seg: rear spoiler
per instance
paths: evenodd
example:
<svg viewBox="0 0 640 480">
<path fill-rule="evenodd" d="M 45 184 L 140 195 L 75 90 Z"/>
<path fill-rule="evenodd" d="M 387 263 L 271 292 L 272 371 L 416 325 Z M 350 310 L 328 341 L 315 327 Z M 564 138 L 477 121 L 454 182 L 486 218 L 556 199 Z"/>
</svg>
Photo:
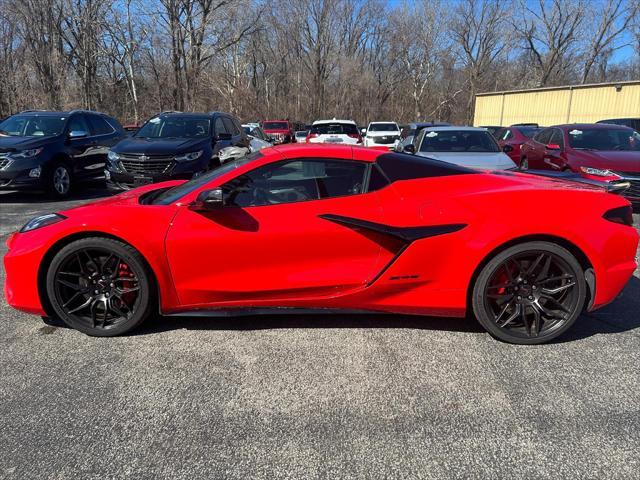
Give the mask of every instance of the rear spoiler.
<svg viewBox="0 0 640 480">
<path fill-rule="evenodd" d="M 567 181 L 590 185 L 601 188 L 607 191 L 607 192 L 619 194 L 627 190 L 631 185 L 629 181 L 621 180 L 619 181 L 605 182 L 586 178 L 577 173 L 569 171 L 561 171 L 561 172 L 546 170 L 525 170 L 520 173 L 524 173 Z"/>
</svg>

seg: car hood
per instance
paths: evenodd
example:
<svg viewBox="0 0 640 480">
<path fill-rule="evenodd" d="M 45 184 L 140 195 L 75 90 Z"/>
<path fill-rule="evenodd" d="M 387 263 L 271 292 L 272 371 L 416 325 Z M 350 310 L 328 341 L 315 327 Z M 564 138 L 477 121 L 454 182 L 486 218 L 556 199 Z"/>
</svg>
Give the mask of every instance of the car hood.
<svg viewBox="0 0 640 480">
<path fill-rule="evenodd" d="M 640 151 L 580 151 L 574 153 L 574 157 L 580 166 L 591 167 L 602 169 L 608 169 L 613 171 L 632 172 L 636 172 L 640 173 Z"/>
<path fill-rule="evenodd" d="M 23 150 L 31 148 L 36 148 L 58 137 L 49 136 L 45 137 L 29 137 L 7 136 L 0 136 L 0 152 L 10 152 L 18 150 Z"/>
<path fill-rule="evenodd" d="M 165 155 L 173 155 L 185 153 L 198 150 L 204 147 L 209 141 L 209 139 L 165 138 L 155 138 L 151 139 L 134 137 L 130 137 L 123 140 L 116 145 L 112 150 L 117 153 L 126 154 Z"/>
<path fill-rule="evenodd" d="M 511 169 L 516 167 L 515 163 L 505 154 L 501 152 L 418 152 L 417 155 L 447 162 L 475 169 L 494 170 L 502 170 Z"/>
</svg>

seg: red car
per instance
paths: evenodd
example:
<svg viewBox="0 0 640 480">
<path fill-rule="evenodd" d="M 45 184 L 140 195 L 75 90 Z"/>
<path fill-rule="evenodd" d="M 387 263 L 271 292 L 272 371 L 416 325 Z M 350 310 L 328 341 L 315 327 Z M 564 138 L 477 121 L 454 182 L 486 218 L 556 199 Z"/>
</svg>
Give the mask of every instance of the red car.
<svg viewBox="0 0 640 480">
<path fill-rule="evenodd" d="M 511 126 L 498 131 L 495 136 L 501 149 L 511 158 L 516 165 L 520 165 L 521 155 L 520 149 L 522 144 L 526 142 L 538 132 L 540 128 L 533 126 Z"/>
<path fill-rule="evenodd" d="M 609 182 L 628 181 L 631 187 L 622 194 L 635 205 L 640 207 L 640 133 L 628 127 L 608 124 L 571 124 L 554 126 L 542 130 L 521 146 L 521 169 L 545 169 L 559 171 L 572 171 L 588 178 Z"/>
<path fill-rule="evenodd" d="M 274 140 L 276 144 L 295 142 L 295 138 L 293 126 L 288 120 L 269 120 L 262 123 L 262 128 L 265 133 Z"/>
<path fill-rule="evenodd" d="M 151 315 L 223 315 L 285 311 L 366 311 L 463 317 L 470 311 L 493 336 L 514 343 L 530 344 L 546 342 L 567 330 L 584 309 L 593 310 L 614 300 L 634 271 L 638 235 L 633 225 L 630 204 L 624 199 L 594 187 L 563 188 L 563 182 L 516 172 L 484 172 L 426 158 L 350 146 L 296 145 L 269 148 L 222 166 L 187 182 L 175 181 L 141 187 L 107 199 L 33 219 L 7 240 L 5 292 L 9 305 L 26 312 L 59 317 L 69 325 L 90 335 L 111 336 L 131 330 Z"/>
</svg>

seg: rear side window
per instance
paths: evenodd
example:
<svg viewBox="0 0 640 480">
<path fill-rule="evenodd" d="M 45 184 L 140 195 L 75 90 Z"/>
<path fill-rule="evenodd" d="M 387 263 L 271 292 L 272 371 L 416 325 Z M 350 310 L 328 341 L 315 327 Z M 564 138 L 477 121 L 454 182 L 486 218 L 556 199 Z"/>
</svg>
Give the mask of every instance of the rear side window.
<svg viewBox="0 0 640 480">
<path fill-rule="evenodd" d="M 393 182 L 403 180 L 454 175 L 461 174 L 477 174 L 477 171 L 464 167 L 419 156 L 400 153 L 390 153 L 381 155 L 377 160 L 377 163 L 390 181 Z"/>
<path fill-rule="evenodd" d="M 548 144 L 552 133 L 552 129 L 545 129 L 535 135 L 534 138 L 535 141 L 544 144 Z"/>
<path fill-rule="evenodd" d="M 564 140 L 562 132 L 560 129 L 553 129 L 552 135 L 550 137 L 549 144 L 554 144 L 559 145 L 561 149 L 564 147 Z"/>
<path fill-rule="evenodd" d="M 69 133 L 74 131 L 79 132 L 85 132 L 88 134 L 90 133 L 90 129 L 83 114 L 77 114 L 72 116 L 69 122 L 68 129 Z"/>
<path fill-rule="evenodd" d="M 114 132 L 114 128 L 101 117 L 97 115 L 87 115 L 91 127 L 93 135 L 102 135 L 109 134 Z"/>
</svg>

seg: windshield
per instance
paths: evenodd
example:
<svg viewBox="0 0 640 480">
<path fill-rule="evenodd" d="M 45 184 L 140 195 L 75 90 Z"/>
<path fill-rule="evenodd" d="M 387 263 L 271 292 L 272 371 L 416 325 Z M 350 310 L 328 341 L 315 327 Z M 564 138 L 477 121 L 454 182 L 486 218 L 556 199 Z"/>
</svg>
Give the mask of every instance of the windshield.
<svg viewBox="0 0 640 480">
<path fill-rule="evenodd" d="M 305 131 L 297 131 L 295 132 L 295 136 L 298 138 L 306 137 L 308 132 L 309 131 L 303 130 Z"/>
<path fill-rule="evenodd" d="M 377 123 L 373 124 L 370 124 L 368 131 L 398 131 L 398 126 L 394 123 Z"/>
<path fill-rule="evenodd" d="M 589 150 L 612 151 L 640 151 L 640 133 L 629 129 L 585 128 L 581 127 L 572 129 L 568 131 L 569 144 L 571 148 Z"/>
<path fill-rule="evenodd" d="M 265 122 L 263 125 L 263 129 L 266 130 L 288 130 L 289 126 L 287 122 Z"/>
<path fill-rule="evenodd" d="M 138 138 L 205 138 L 210 136 L 211 120 L 206 117 L 192 117 L 169 116 L 165 117 L 154 117 L 142 126 L 134 136 Z"/>
<path fill-rule="evenodd" d="M 532 138 L 537 132 L 541 130 L 541 128 L 535 127 L 518 127 L 518 129 L 520 133 L 528 138 Z"/>
<path fill-rule="evenodd" d="M 50 115 L 14 115 L 0 123 L 0 136 L 34 137 L 43 136 L 52 136 L 59 135 L 63 132 L 66 120 L 66 117 L 61 117 Z"/>
<path fill-rule="evenodd" d="M 310 133 L 318 135 L 337 134 L 353 135 L 357 135 L 358 131 L 356 126 L 352 124 L 342 123 L 325 123 L 321 124 L 318 124 L 311 127 Z"/>
<path fill-rule="evenodd" d="M 420 151 L 426 152 L 499 152 L 500 150 L 492 135 L 486 131 L 460 130 L 447 130 L 445 131 L 429 131 L 425 133 L 421 144 Z"/>
<path fill-rule="evenodd" d="M 175 202 L 187 194 L 195 190 L 209 182 L 239 167 L 262 157 L 262 153 L 257 152 L 227 163 L 212 170 L 189 181 L 167 190 L 161 190 L 159 194 L 150 200 L 150 204 L 161 205 L 168 205 Z"/>
</svg>

